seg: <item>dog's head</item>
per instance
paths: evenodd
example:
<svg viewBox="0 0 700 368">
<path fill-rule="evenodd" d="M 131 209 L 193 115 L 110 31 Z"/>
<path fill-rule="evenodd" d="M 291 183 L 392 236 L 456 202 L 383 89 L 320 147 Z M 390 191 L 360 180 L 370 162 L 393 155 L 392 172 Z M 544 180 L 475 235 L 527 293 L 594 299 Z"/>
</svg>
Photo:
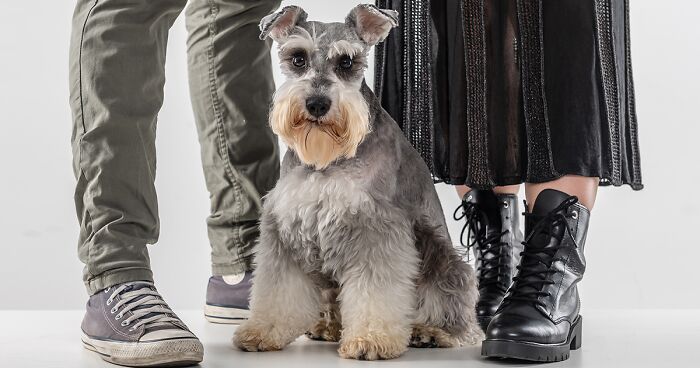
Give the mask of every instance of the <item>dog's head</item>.
<svg viewBox="0 0 700 368">
<path fill-rule="evenodd" d="M 368 105 L 360 90 L 363 82 L 368 53 L 373 46 L 385 38 L 393 27 L 397 26 L 398 17 L 396 11 L 379 9 L 373 5 L 363 4 L 352 9 L 343 23 L 324 23 L 307 20 L 305 11 L 298 6 L 287 6 L 278 12 L 267 16 L 260 22 L 261 40 L 270 37 L 277 43 L 281 68 L 287 80 L 276 90 L 270 116 L 271 127 L 305 164 L 322 169 L 341 157 L 350 158 L 354 156 L 359 145 L 370 129 Z"/>
</svg>

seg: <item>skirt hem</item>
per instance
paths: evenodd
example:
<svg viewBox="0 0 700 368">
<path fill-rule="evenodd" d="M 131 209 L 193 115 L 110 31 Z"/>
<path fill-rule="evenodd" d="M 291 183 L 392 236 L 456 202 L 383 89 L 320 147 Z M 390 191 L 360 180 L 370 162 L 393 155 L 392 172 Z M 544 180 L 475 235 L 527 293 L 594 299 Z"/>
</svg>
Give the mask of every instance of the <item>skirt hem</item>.
<svg viewBox="0 0 700 368">
<path fill-rule="evenodd" d="M 556 180 L 562 177 L 570 175 L 586 177 L 599 177 L 600 179 L 599 186 L 604 187 L 610 186 L 617 187 L 621 187 L 627 185 L 633 190 L 636 191 L 642 190 L 645 186 L 641 183 L 619 181 L 621 182 L 614 182 L 610 176 L 597 176 L 573 172 L 568 172 L 558 175 L 554 175 L 547 179 L 532 181 L 526 181 L 519 177 L 504 178 L 500 180 L 495 180 L 493 185 L 475 184 L 468 183 L 465 177 L 459 178 L 455 177 L 447 178 L 433 178 L 434 183 L 443 183 L 449 185 L 465 185 L 473 189 L 493 189 L 494 187 L 503 186 L 518 185 L 526 183 L 544 183 Z"/>
</svg>

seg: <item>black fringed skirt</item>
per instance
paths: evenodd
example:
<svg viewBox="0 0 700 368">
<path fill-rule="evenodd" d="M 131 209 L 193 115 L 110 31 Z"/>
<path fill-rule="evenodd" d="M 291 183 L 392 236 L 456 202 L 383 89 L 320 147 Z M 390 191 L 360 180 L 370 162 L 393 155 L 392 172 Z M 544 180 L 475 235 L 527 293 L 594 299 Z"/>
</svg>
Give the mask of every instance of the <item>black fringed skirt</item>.
<svg viewBox="0 0 700 368">
<path fill-rule="evenodd" d="M 642 187 L 630 50 L 628 0 L 442 0 L 380 1 L 378 7 L 399 10 L 401 24 L 376 50 L 375 91 L 387 111 L 392 115 L 431 169 L 435 180 L 481 188 L 530 182 L 535 183 L 551 181 L 565 175 L 576 175 L 600 178 L 601 185 L 629 185 L 636 191 Z"/>
</svg>

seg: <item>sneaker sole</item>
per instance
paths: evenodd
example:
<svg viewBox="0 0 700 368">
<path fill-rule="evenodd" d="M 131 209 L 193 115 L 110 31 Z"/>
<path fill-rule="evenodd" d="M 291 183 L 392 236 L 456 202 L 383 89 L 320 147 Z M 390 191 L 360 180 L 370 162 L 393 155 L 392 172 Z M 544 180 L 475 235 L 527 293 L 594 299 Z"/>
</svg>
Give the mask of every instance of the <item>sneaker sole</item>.
<svg viewBox="0 0 700 368">
<path fill-rule="evenodd" d="M 204 308 L 204 313 L 206 320 L 212 323 L 223 324 L 239 324 L 246 320 L 250 317 L 250 311 L 246 309 L 242 309 L 236 308 L 215 306 L 206 304 Z"/>
<path fill-rule="evenodd" d="M 545 362 L 557 362 L 566 360 L 569 358 L 571 350 L 576 350 L 581 347 L 582 329 L 582 318 L 580 315 L 572 326 L 566 341 L 561 344 L 541 344 L 529 342 L 506 340 L 484 340 L 482 344 L 482 350 L 481 355 L 491 358 L 508 358 L 528 361 Z"/>
<path fill-rule="evenodd" d="M 98 354 L 103 360 L 115 364 L 134 367 L 179 367 L 196 365 L 203 360 L 203 347 L 200 341 L 196 339 L 178 339 L 149 342 L 122 342 L 94 339 L 82 333 L 81 339 L 85 348 Z"/>
</svg>

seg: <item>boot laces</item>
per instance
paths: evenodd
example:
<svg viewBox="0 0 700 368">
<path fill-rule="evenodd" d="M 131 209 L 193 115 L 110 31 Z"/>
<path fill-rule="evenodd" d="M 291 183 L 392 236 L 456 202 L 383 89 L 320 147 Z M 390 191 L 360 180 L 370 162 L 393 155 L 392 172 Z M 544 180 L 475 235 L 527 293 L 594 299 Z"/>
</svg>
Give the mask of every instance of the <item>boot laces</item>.
<svg viewBox="0 0 700 368">
<path fill-rule="evenodd" d="M 510 291 L 502 305 L 506 304 L 511 301 L 520 301 L 546 307 L 545 303 L 538 298 L 552 295 L 541 290 L 544 286 L 556 283 L 549 279 L 549 275 L 558 273 L 560 270 L 550 269 L 554 262 L 565 259 L 554 256 L 558 250 L 568 247 L 561 245 L 561 238 L 558 238 L 559 244 L 551 247 L 544 247 L 532 244 L 533 238 L 544 236 L 548 238 L 555 237 L 554 228 L 564 224 L 564 232 L 561 237 L 567 235 L 575 242 L 572 231 L 568 224 L 567 219 L 574 216 L 571 214 L 567 214 L 565 210 L 572 205 L 578 202 L 578 197 L 570 196 L 556 208 L 544 216 L 526 212 L 524 214 L 526 218 L 530 217 L 537 221 L 531 232 L 523 242 L 524 250 L 520 253 L 521 261 L 517 268 L 519 272 L 514 278 Z"/>
<path fill-rule="evenodd" d="M 508 233 L 509 230 L 487 236 L 485 223 L 486 223 L 486 214 L 477 204 L 465 201 L 462 201 L 461 205 L 457 207 L 452 217 L 458 221 L 467 219 L 460 234 L 460 243 L 466 249 L 467 257 L 467 261 L 470 261 L 471 250 L 476 246 L 481 262 L 476 271 L 479 283 L 479 288 L 493 285 L 501 291 L 506 292 L 508 285 L 503 281 L 499 281 L 499 279 L 505 279 L 509 276 L 500 266 L 501 248 L 509 244 L 501 241 L 502 236 Z M 494 255 L 491 259 L 486 257 L 490 254 Z M 465 232 L 467 237 L 465 242 Z"/>
<path fill-rule="evenodd" d="M 136 281 L 122 284 L 115 288 L 109 288 L 105 289 L 105 293 L 112 292 L 106 303 L 109 307 L 118 295 L 121 299 L 111 308 L 111 313 L 115 314 L 115 320 L 121 320 L 128 311 L 132 314 L 120 323 L 124 327 L 134 324 L 128 329 L 132 331 L 143 325 L 146 329 L 159 326 L 166 326 L 174 324 L 178 326 L 182 323 L 155 289 L 153 283 L 142 281 Z"/>
</svg>

